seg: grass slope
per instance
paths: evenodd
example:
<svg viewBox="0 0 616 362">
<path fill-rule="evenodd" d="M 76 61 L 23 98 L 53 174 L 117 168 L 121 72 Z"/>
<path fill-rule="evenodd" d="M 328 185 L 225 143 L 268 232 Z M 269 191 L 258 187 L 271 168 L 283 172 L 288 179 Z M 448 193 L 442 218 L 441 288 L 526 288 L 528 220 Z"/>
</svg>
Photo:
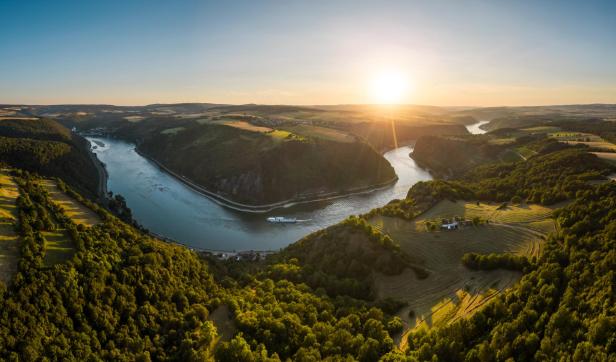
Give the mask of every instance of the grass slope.
<svg viewBox="0 0 616 362">
<path fill-rule="evenodd" d="M 487 203 L 441 201 L 419 217 L 413 220 L 380 216 L 373 217 L 369 222 L 384 233 L 390 236 L 411 259 L 413 264 L 428 271 L 428 277 L 420 280 L 408 269 L 401 274 L 387 276 L 379 273 L 375 280 L 379 298 L 392 298 L 408 302 L 408 306 L 397 313 L 405 325 L 405 333 L 399 336 L 400 348 L 406 348 L 407 334 L 413 330 L 446 325 L 469 316 L 503 291 L 511 286 L 523 275 L 519 272 L 505 270 L 473 271 L 465 267 L 460 260 L 465 253 L 489 254 L 494 253 L 509 253 L 531 257 L 539 257 L 542 247 L 544 234 L 554 230 L 554 222 L 550 218 L 554 209 L 537 205 L 527 205 L 504 207 Z M 425 226 L 426 221 L 461 216 L 467 218 L 479 217 L 492 223 L 467 227 L 454 231 L 444 231 L 428 232 Z"/>
<path fill-rule="evenodd" d="M 17 218 L 17 211 L 16 200 L 19 194 L 17 186 L 5 170 L 0 172 L 0 280 L 6 284 L 9 282 L 12 276 L 17 270 L 17 264 L 19 256 L 19 238 L 14 229 L 13 224 Z"/>
<path fill-rule="evenodd" d="M 82 224 L 88 226 L 92 226 L 101 223 L 100 216 L 90 209 L 76 200 L 62 192 L 58 187 L 55 181 L 47 179 L 42 184 L 51 197 L 52 201 L 58 204 L 63 208 L 65 213 L 77 224 Z"/>
</svg>

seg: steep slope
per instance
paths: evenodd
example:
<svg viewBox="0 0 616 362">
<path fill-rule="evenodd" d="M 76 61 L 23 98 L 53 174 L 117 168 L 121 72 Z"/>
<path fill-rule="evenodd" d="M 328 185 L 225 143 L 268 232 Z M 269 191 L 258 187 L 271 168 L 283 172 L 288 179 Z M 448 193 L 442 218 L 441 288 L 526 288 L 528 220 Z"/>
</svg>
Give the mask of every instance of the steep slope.
<svg viewBox="0 0 616 362">
<path fill-rule="evenodd" d="M 253 129 L 240 128 L 238 121 L 232 125 L 193 122 L 176 124 L 168 129 L 152 128 L 132 134 L 139 141 L 138 150 L 178 175 L 184 177 L 209 191 L 232 201 L 252 206 L 292 201 L 298 201 L 355 191 L 392 182 L 396 177 L 392 167 L 384 158 L 363 142 L 341 142 L 297 134 L 286 131 L 257 127 Z M 131 134 L 131 130 L 125 130 L 122 134 Z"/>
<path fill-rule="evenodd" d="M 42 119 L 38 120 L 0 120 L 0 162 L 12 166 L 49 176 L 60 177 L 77 189 L 92 196 L 99 193 L 101 179 L 93 160 L 89 153 L 89 144 L 85 139 L 72 133 L 54 120 Z"/>
</svg>

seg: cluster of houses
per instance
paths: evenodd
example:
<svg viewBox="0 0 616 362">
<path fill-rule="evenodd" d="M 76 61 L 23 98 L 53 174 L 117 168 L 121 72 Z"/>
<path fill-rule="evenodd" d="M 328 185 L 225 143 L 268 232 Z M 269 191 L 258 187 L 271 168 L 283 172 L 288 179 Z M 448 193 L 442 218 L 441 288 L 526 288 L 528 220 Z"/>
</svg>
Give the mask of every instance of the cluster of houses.
<svg viewBox="0 0 616 362">
<path fill-rule="evenodd" d="M 163 241 L 174 244 L 183 246 L 203 256 L 212 257 L 222 260 L 239 261 L 264 261 L 268 255 L 275 253 L 275 251 L 270 250 L 254 251 L 256 250 L 238 251 L 224 251 L 194 248 L 160 234 L 150 231 L 149 232 L 150 235 Z"/>
</svg>

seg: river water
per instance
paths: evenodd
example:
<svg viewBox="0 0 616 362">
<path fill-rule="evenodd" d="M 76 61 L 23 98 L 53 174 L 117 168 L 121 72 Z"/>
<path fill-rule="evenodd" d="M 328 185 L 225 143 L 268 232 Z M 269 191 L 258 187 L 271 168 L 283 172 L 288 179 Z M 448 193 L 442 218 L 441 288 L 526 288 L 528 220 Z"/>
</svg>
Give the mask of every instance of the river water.
<svg viewBox="0 0 616 362">
<path fill-rule="evenodd" d="M 479 121 L 479 122 L 469 125 L 466 126 L 467 130 L 472 134 L 485 134 L 487 131 L 480 128 L 481 126 L 490 122 L 491 121 Z"/>
<path fill-rule="evenodd" d="M 332 200 L 288 207 L 261 214 L 240 212 L 226 208 L 190 188 L 135 152 L 135 145 L 120 140 L 97 137 L 88 137 L 98 158 L 104 163 L 108 174 L 108 190 L 124 196 L 137 221 L 150 230 L 183 243 L 188 246 L 201 249 L 224 250 L 278 250 L 312 232 L 334 224 L 353 214 L 360 214 L 383 205 L 395 198 L 404 198 L 409 188 L 418 181 L 431 179 L 430 174 L 416 165 L 409 155 L 413 150 L 409 147 L 403 147 L 387 152 L 384 156 L 394 168 L 400 180 L 388 188 Z M 293 224 L 271 224 L 264 219 L 269 216 L 294 217 L 304 221 Z"/>
</svg>

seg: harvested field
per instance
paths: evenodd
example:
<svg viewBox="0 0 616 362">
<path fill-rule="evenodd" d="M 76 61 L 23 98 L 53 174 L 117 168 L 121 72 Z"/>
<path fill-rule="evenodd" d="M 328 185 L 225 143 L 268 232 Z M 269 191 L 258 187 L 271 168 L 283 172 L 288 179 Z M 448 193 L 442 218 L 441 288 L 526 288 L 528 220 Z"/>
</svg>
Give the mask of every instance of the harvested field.
<svg viewBox="0 0 616 362">
<path fill-rule="evenodd" d="M 12 116 L 0 116 L 0 120 L 37 120 L 40 118 L 36 117 L 30 117 Z"/>
<path fill-rule="evenodd" d="M 337 130 L 330 128 L 314 126 L 300 124 L 289 127 L 285 127 L 287 130 L 302 136 L 310 137 L 319 138 L 327 140 L 350 143 L 355 141 L 355 137 L 347 133 Z"/>
<path fill-rule="evenodd" d="M 82 224 L 88 226 L 92 226 L 101 223 L 101 219 L 95 212 L 71 197 L 67 195 L 59 189 L 54 181 L 50 180 L 46 180 L 42 182 L 42 184 L 50 195 L 51 199 L 62 206 L 66 214 L 77 224 Z"/>
<path fill-rule="evenodd" d="M 495 223 L 515 224 L 521 226 L 546 234 L 553 231 L 555 226 L 551 216 L 555 209 L 565 206 L 567 203 L 560 203 L 549 207 L 535 204 L 521 204 L 517 205 L 509 204 L 505 207 L 501 207 L 502 204 L 492 203 L 482 203 L 462 201 L 453 202 L 448 200 L 443 200 L 413 221 L 415 223 L 418 230 L 425 230 L 425 222 L 442 218 L 452 218 L 457 216 L 469 219 L 476 217 Z"/>
<path fill-rule="evenodd" d="M 616 146 L 612 143 L 605 141 L 566 141 L 566 143 L 573 145 L 580 144 L 584 144 L 590 147 L 597 149 L 608 150 L 612 150 L 616 151 Z"/>
<path fill-rule="evenodd" d="M 0 171 L 0 280 L 7 285 L 17 270 L 17 266 L 19 257 L 19 238 L 13 227 L 13 223 L 16 221 L 18 212 L 17 211 L 16 200 L 19 195 L 18 187 L 5 170 Z"/>
<path fill-rule="evenodd" d="M 616 145 L 612 143 L 605 140 L 599 136 L 587 133 L 573 132 L 557 132 L 549 134 L 549 136 L 558 139 L 559 141 L 574 145 L 577 144 L 584 144 L 590 147 L 601 149 L 613 150 L 616 151 Z"/>
<path fill-rule="evenodd" d="M 136 116 L 130 116 L 122 117 L 126 120 L 130 122 L 137 122 L 142 120 L 146 118 L 144 116 L 140 116 L 134 115 Z"/>
<path fill-rule="evenodd" d="M 254 132 L 265 133 L 275 131 L 271 128 L 267 127 L 257 126 L 245 121 L 225 121 L 221 122 L 221 123 L 228 126 L 245 130 Z"/>
</svg>

